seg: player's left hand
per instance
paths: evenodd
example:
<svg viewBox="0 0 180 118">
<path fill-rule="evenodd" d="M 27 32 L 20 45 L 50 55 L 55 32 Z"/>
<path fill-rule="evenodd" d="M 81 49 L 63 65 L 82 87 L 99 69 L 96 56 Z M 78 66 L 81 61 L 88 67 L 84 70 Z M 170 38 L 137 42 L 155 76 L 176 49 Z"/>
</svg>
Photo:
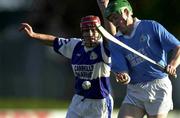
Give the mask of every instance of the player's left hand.
<svg viewBox="0 0 180 118">
<path fill-rule="evenodd" d="M 176 74 L 176 68 L 172 65 L 167 65 L 166 67 L 166 71 L 169 75 L 174 77 Z"/>
<path fill-rule="evenodd" d="M 116 79 L 116 81 L 122 84 L 128 84 L 130 81 L 130 75 L 129 77 L 128 73 L 124 72 L 118 72 L 120 73 L 115 73 Z"/>
</svg>

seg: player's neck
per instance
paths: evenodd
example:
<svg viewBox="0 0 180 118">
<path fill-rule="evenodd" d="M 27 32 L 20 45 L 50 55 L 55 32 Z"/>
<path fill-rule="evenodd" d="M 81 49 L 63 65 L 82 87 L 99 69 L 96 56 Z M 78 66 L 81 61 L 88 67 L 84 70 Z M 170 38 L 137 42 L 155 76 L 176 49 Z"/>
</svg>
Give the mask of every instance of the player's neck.
<svg viewBox="0 0 180 118">
<path fill-rule="evenodd" d="M 134 29 L 134 25 L 136 21 L 135 18 L 131 17 L 130 18 L 128 21 L 128 29 L 125 35 L 131 35 L 131 33 L 132 33 Z"/>
</svg>

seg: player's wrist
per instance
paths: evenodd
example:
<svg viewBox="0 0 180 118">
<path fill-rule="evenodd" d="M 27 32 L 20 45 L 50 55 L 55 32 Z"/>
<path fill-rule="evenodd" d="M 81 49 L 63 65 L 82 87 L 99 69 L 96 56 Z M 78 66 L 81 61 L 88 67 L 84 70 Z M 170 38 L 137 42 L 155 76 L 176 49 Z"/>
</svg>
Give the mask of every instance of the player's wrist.
<svg viewBox="0 0 180 118">
<path fill-rule="evenodd" d="M 37 39 L 41 39 L 41 34 L 33 32 L 32 32 L 30 36 L 31 36 L 31 38 Z"/>
</svg>

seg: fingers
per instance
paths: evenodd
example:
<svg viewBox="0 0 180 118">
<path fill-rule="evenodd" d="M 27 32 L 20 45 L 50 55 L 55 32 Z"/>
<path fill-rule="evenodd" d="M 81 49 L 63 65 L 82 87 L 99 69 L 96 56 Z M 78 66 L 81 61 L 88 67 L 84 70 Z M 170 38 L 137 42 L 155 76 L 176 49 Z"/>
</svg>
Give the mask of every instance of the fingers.
<svg viewBox="0 0 180 118">
<path fill-rule="evenodd" d="M 21 25 L 19 29 L 19 31 L 24 31 L 29 37 L 33 37 L 34 32 L 33 31 L 32 27 L 27 23 L 21 23 Z"/>
<path fill-rule="evenodd" d="M 19 31 L 21 31 L 25 29 L 26 30 L 31 30 L 32 29 L 30 25 L 27 23 L 21 23 L 21 28 L 20 26 Z"/>
<path fill-rule="evenodd" d="M 174 66 L 168 65 L 167 64 L 166 70 L 168 73 L 172 75 L 176 73 L 176 68 L 172 67 Z"/>
<path fill-rule="evenodd" d="M 169 75 L 174 77 L 175 79 L 177 75 L 176 72 L 176 68 L 175 67 L 171 65 L 167 65 L 166 70 L 166 71 Z"/>
<path fill-rule="evenodd" d="M 24 30 L 25 26 L 24 23 L 21 23 L 21 25 L 19 29 L 19 31 L 20 31 Z"/>
<path fill-rule="evenodd" d="M 116 77 L 116 81 L 123 84 L 128 84 L 130 82 L 130 78 L 128 74 L 126 73 L 117 73 L 115 75 Z"/>
<path fill-rule="evenodd" d="M 24 26 L 23 28 L 22 26 L 17 30 L 20 31 L 24 30 Z"/>
</svg>

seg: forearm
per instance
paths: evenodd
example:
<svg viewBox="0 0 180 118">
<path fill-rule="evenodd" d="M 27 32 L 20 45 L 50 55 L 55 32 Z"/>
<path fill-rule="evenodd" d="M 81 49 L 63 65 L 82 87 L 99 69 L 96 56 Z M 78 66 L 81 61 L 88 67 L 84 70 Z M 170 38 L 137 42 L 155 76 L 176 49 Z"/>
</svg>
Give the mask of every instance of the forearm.
<svg viewBox="0 0 180 118">
<path fill-rule="evenodd" d="M 32 33 L 34 34 L 30 37 L 32 38 L 40 41 L 41 42 L 46 45 L 51 46 L 53 45 L 53 41 L 54 41 L 56 37 L 52 35 L 45 34 L 37 33 Z"/>
<path fill-rule="evenodd" d="M 116 33 L 116 27 L 109 21 L 105 18 L 103 16 L 104 20 L 104 26 L 108 32 L 112 34 L 113 35 L 117 34 Z"/>
<path fill-rule="evenodd" d="M 180 46 L 178 46 L 173 50 L 173 54 L 171 60 L 169 64 L 170 65 L 174 66 L 176 69 L 180 64 Z"/>
<path fill-rule="evenodd" d="M 108 21 L 107 17 L 106 19 L 104 15 L 105 9 L 107 6 L 109 2 L 109 0 L 97 0 L 98 5 L 103 18 L 104 23 L 104 27 L 105 27 L 107 31 L 113 35 L 117 34 L 116 33 L 116 27 L 109 21 Z"/>
<path fill-rule="evenodd" d="M 21 23 L 21 28 L 20 26 L 19 31 L 24 31 L 28 37 L 33 38 L 31 39 L 35 39 L 42 42 L 44 44 L 49 46 L 53 46 L 53 43 L 56 37 L 52 35 L 45 34 L 39 33 L 34 32 L 31 26 L 32 25 L 30 25 L 27 23 Z"/>
</svg>

